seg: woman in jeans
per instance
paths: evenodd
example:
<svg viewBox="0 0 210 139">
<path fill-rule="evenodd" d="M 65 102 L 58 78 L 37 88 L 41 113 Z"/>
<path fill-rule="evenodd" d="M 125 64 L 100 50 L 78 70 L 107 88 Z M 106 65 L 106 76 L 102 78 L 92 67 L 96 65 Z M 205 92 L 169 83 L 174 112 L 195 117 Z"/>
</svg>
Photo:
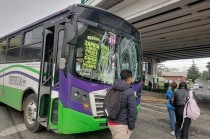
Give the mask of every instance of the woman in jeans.
<svg viewBox="0 0 210 139">
<path fill-rule="evenodd" d="M 178 83 L 174 82 L 170 84 L 171 88 L 172 89 L 168 89 L 166 93 L 166 99 L 168 100 L 167 105 L 167 107 L 169 115 L 170 122 L 171 134 L 172 135 L 174 136 L 175 134 L 174 118 L 175 113 L 174 115 L 174 112 L 175 108 L 170 104 L 170 100 L 173 95 L 177 90 L 176 87 L 177 89 L 177 84 Z"/>
<path fill-rule="evenodd" d="M 184 107 L 188 100 L 189 95 L 189 91 L 187 87 L 187 83 L 185 82 L 181 82 L 179 85 L 179 89 L 176 94 L 175 92 L 174 99 L 175 108 L 176 122 L 176 138 L 179 139 L 188 139 L 188 135 L 189 129 L 191 123 L 191 119 L 190 118 L 186 118 L 184 119 L 184 123 L 182 129 L 183 130 L 179 130 L 181 129 L 181 126 L 183 121 L 183 117 Z"/>
</svg>

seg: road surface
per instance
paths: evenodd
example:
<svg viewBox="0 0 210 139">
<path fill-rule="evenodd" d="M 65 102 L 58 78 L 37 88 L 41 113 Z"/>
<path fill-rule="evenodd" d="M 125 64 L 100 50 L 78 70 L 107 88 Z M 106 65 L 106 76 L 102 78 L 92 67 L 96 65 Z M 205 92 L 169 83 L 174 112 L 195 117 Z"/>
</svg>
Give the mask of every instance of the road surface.
<svg viewBox="0 0 210 139">
<path fill-rule="evenodd" d="M 141 111 L 138 116 L 138 120 L 136 126 L 136 128 L 133 133 L 130 139 L 174 139 L 174 136 L 170 136 L 170 132 L 167 108 L 166 110 L 165 103 L 164 95 L 159 94 L 155 93 L 151 93 L 145 92 L 142 97 L 142 107 Z M 110 139 L 110 133 L 108 130 L 88 133 L 83 134 L 71 135 L 61 135 L 48 131 L 44 131 L 37 133 L 32 133 L 26 129 L 25 125 L 23 122 L 23 113 L 15 110 L 7 106 L 0 106 L 0 139 Z M 201 115 L 198 120 L 192 122 L 190 129 L 190 139 L 209 139 L 210 135 L 210 116 L 209 118 L 210 112 L 210 93 L 205 89 L 200 89 L 195 93 L 198 100 L 198 104 L 201 110 Z"/>
</svg>

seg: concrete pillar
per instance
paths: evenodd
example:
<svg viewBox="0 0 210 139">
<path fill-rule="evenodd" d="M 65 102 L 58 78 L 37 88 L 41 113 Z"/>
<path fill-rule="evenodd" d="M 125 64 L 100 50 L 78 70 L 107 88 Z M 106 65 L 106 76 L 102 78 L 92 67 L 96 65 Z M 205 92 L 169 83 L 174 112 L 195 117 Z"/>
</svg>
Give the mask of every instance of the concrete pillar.
<svg viewBox="0 0 210 139">
<path fill-rule="evenodd" d="M 143 84 L 147 86 L 148 84 L 148 62 L 143 62 Z"/>
<path fill-rule="evenodd" d="M 145 80 L 144 84 L 147 85 L 148 85 L 148 84 L 150 80 L 153 85 L 153 87 L 154 89 L 158 87 L 157 74 L 157 66 L 159 62 L 160 64 L 160 60 L 158 59 L 147 57 L 143 57 L 144 62 L 143 67 L 143 71 L 145 75 Z"/>
<path fill-rule="evenodd" d="M 153 88 L 157 88 L 157 63 L 152 63 L 152 69 L 151 67 L 152 71 L 153 84 Z"/>
<path fill-rule="evenodd" d="M 149 81 L 153 84 L 153 87 L 154 89 L 157 88 L 157 83 L 158 85 L 157 80 L 157 64 L 159 63 L 145 62 L 145 67 L 144 65 L 145 69 L 144 68 L 145 75 L 145 80 L 144 84 L 147 85 L 148 85 Z"/>
</svg>

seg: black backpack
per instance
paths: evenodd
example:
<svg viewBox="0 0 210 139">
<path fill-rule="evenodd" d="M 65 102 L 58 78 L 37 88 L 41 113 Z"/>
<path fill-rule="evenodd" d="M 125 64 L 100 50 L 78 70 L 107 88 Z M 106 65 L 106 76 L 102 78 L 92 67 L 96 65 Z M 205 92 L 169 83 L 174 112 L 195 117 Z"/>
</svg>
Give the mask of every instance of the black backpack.
<svg viewBox="0 0 210 139">
<path fill-rule="evenodd" d="M 112 119 L 116 119 L 117 118 L 120 111 L 121 106 L 121 102 L 122 92 L 118 90 L 114 90 L 113 88 L 109 88 L 107 91 L 107 92 L 104 102 L 104 113 L 105 117 Z"/>
</svg>

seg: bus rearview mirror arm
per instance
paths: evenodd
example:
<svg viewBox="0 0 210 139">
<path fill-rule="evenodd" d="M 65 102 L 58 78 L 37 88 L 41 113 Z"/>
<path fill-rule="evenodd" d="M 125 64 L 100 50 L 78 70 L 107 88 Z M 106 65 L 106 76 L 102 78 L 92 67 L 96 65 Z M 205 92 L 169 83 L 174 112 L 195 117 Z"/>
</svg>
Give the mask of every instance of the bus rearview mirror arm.
<svg viewBox="0 0 210 139">
<path fill-rule="evenodd" d="M 66 59 L 64 58 L 60 58 L 59 67 L 61 69 L 65 69 L 66 65 Z"/>
</svg>

